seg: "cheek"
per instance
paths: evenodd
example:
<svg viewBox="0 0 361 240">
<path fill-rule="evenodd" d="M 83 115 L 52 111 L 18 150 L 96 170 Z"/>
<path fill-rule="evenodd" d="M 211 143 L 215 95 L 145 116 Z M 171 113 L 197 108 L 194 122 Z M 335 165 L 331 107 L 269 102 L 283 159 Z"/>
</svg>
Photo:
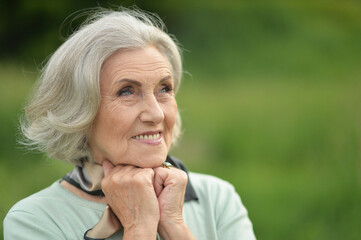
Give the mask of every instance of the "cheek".
<svg viewBox="0 0 361 240">
<path fill-rule="evenodd" d="M 172 132 L 176 122 L 177 114 L 177 105 L 175 100 L 169 103 L 168 103 L 164 109 L 165 118 L 167 127 L 169 130 L 171 134 Z"/>
<path fill-rule="evenodd" d="M 113 138 L 121 136 L 121 137 L 125 137 L 127 131 L 130 127 L 131 123 L 131 111 L 126 115 L 124 114 L 124 110 L 118 107 L 109 105 L 103 108 L 99 111 L 98 117 L 93 128 L 94 137 L 99 141 L 100 141 L 104 144 L 108 144 L 114 142 Z"/>
</svg>

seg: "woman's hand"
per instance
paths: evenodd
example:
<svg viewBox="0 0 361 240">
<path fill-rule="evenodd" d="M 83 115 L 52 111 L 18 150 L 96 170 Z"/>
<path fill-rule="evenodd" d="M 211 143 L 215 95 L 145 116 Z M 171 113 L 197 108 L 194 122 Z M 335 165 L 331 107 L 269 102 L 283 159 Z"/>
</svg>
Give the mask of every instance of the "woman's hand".
<svg viewBox="0 0 361 240">
<path fill-rule="evenodd" d="M 103 167 L 105 176 L 102 182 L 102 189 L 105 195 L 109 205 L 118 218 L 124 228 L 124 239 L 155 239 L 160 216 L 158 201 L 153 184 L 155 174 L 152 168 L 139 168 L 129 165 L 119 165 L 115 166 L 108 161 L 103 161 Z"/>
<path fill-rule="evenodd" d="M 195 239 L 191 232 L 185 224 L 183 220 L 182 213 L 184 201 L 184 197 L 187 183 L 188 181 L 187 174 L 183 171 L 173 167 L 169 168 L 158 167 L 154 169 L 155 174 L 154 181 L 154 188 L 158 199 L 160 214 L 160 218 L 159 222 L 158 231 L 162 238 L 163 239 Z"/>
</svg>

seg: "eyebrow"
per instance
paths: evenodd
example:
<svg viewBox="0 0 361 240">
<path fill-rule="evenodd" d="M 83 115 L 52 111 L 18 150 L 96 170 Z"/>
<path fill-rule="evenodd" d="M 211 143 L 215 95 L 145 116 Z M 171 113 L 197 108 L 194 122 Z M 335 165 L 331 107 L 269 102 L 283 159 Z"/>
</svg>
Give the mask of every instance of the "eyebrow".
<svg viewBox="0 0 361 240">
<path fill-rule="evenodd" d="M 120 83 L 125 82 L 139 86 L 143 85 L 138 81 L 132 79 L 124 78 L 119 80 L 118 80 L 113 84 L 115 85 Z M 170 75 L 168 75 L 164 77 L 158 82 L 161 83 L 162 83 L 172 78 L 172 76 Z"/>
<path fill-rule="evenodd" d="M 159 82 L 160 83 L 162 83 L 172 78 L 172 76 L 171 75 L 167 75 L 167 76 L 162 78 Z"/>
<path fill-rule="evenodd" d="M 123 79 L 117 80 L 114 84 L 114 85 L 124 82 L 130 83 L 138 86 L 141 86 L 141 83 L 135 80 L 125 78 Z"/>
</svg>

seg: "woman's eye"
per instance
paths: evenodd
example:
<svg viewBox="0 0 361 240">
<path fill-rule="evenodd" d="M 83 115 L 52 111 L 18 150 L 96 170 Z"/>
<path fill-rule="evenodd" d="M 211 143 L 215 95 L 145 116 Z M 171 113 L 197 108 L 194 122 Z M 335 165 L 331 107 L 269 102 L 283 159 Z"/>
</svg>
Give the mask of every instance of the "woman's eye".
<svg viewBox="0 0 361 240">
<path fill-rule="evenodd" d="M 173 91 L 173 87 L 172 89 L 171 87 L 167 85 L 165 86 L 161 89 L 162 94 L 163 93 L 169 93 Z"/>
<path fill-rule="evenodd" d="M 117 92 L 117 96 L 127 96 L 133 94 L 133 89 L 130 87 L 127 87 L 123 88 Z"/>
</svg>

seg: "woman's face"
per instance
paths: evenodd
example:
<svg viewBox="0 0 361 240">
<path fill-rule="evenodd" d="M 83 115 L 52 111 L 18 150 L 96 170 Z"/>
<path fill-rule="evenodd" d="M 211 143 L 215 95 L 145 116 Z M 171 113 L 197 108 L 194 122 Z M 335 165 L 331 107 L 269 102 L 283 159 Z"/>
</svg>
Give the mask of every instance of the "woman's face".
<svg viewBox="0 0 361 240">
<path fill-rule="evenodd" d="M 146 47 L 148 48 L 125 51 L 117 51 L 110 58 L 106 60 L 102 68 L 100 85 L 101 93 L 101 103 L 99 111 L 92 127 L 89 143 L 96 162 L 101 164 L 104 160 L 108 160 L 115 164 L 127 164 L 145 168 L 159 167 L 165 160 L 171 145 L 173 128 L 176 122 L 177 106 L 173 90 L 174 82 L 168 62 L 164 56 L 154 47 Z"/>
</svg>

